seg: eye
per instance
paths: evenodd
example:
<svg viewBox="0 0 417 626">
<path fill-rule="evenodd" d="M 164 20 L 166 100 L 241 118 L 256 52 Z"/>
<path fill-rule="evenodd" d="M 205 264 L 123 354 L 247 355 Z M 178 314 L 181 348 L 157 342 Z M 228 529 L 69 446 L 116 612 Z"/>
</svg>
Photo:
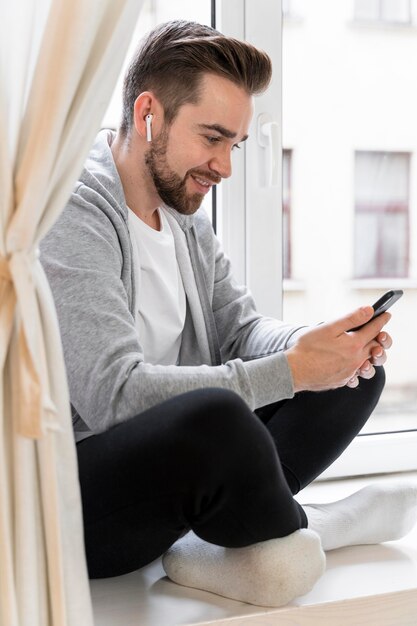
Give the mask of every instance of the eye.
<svg viewBox="0 0 417 626">
<path fill-rule="evenodd" d="M 239 149 L 241 149 L 241 146 L 238 144 L 234 144 L 232 148 L 232 150 Z"/>
<path fill-rule="evenodd" d="M 220 142 L 222 138 L 218 136 L 213 136 L 207 135 L 206 138 L 209 144 L 215 144 Z"/>
</svg>

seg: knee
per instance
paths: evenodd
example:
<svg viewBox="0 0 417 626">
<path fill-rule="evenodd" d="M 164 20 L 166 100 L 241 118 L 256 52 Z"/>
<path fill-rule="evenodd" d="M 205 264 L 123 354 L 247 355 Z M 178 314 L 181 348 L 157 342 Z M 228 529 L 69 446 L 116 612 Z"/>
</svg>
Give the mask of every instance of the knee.
<svg viewBox="0 0 417 626">
<path fill-rule="evenodd" d="M 243 426 L 246 422 L 250 422 L 256 419 L 248 406 L 245 402 L 239 395 L 232 391 L 220 388 L 206 388 L 208 389 L 198 390 L 196 397 L 197 402 L 192 408 L 191 414 L 185 417 L 190 420 L 190 427 L 194 430 L 203 431 L 205 435 L 209 435 L 211 432 L 216 436 L 222 435 L 227 437 L 229 433 L 235 433 L 236 429 Z"/>
<path fill-rule="evenodd" d="M 200 460 L 204 458 L 211 460 L 225 458 L 232 460 L 237 455 L 249 455 L 252 448 L 258 450 L 267 443 L 268 434 L 265 428 L 241 397 L 229 390 L 214 388 L 209 388 L 200 392 L 198 398 L 199 402 L 197 410 L 187 417 L 187 424 L 184 424 L 184 431 L 188 433 L 187 442 L 193 449 Z"/>
</svg>

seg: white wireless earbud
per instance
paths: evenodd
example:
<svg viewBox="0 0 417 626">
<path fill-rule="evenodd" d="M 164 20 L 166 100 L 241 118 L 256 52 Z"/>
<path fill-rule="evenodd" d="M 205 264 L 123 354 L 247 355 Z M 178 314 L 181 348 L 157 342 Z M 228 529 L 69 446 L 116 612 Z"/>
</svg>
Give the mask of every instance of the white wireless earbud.
<svg viewBox="0 0 417 626">
<path fill-rule="evenodd" d="M 146 137 L 148 142 L 151 142 L 152 140 L 152 130 L 151 128 L 153 116 L 152 114 L 148 114 L 145 118 L 146 126 Z"/>
</svg>

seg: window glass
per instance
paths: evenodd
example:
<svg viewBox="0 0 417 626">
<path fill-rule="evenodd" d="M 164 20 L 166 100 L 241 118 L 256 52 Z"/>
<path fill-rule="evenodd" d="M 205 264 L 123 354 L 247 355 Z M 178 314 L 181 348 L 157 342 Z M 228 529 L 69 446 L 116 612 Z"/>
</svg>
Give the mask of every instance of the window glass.
<svg viewBox="0 0 417 626">
<path fill-rule="evenodd" d="M 355 224 L 355 276 L 361 278 L 378 275 L 378 267 L 377 263 L 378 257 L 378 240 L 379 236 L 378 225 L 378 218 L 377 214 L 367 213 L 363 212 L 356 215 Z"/>
<path fill-rule="evenodd" d="M 379 278 L 390 277 L 408 277 L 409 243 L 408 233 L 409 225 L 409 155 L 383 152 L 356 152 L 355 157 L 355 272 L 356 278 L 373 277 Z"/>
<path fill-rule="evenodd" d="M 386 366 L 387 383 L 379 405 L 363 431 L 367 433 L 417 429 L 417 371 L 413 356 L 417 351 L 417 340 L 413 331 L 417 306 L 417 141 L 416 125 L 417 92 L 409 81 L 415 72 L 417 41 L 414 28 L 366 28 L 351 21 L 351 3 L 315 0 L 303 3 L 303 21 L 283 21 L 283 148 L 291 150 L 290 178 L 284 174 L 284 198 L 290 198 L 291 228 L 284 229 L 286 256 L 291 243 L 291 272 L 284 281 L 284 319 L 289 322 L 315 324 L 338 317 L 362 305 L 375 303 L 383 293 L 393 288 L 404 289 L 404 296 L 392 309 L 392 318 L 387 328 L 394 340 Z M 364 0 L 355 2 L 355 16 L 362 19 L 405 20 L 409 13 L 409 3 Z"/>
</svg>

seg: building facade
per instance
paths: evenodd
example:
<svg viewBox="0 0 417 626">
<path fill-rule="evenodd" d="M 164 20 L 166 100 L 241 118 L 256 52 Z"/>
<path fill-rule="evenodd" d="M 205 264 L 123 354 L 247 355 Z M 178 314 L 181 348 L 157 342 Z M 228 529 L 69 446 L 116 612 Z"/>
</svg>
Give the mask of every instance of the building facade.
<svg viewBox="0 0 417 626">
<path fill-rule="evenodd" d="M 304 0 L 284 2 L 283 42 L 284 252 L 284 316 L 288 319 L 313 323 L 336 317 L 362 304 L 372 304 L 389 288 L 403 288 L 404 296 L 392 309 L 393 317 L 388 328 L 395 340 L 387 366 L 387 387 L 384 406 L 395 416 L 395 406 L 417 426 L 417 369 L 414 355 L 417 351 L 417 339 L 414 329 L 417 310 L 417 72 L 417 9 L 415 0 Z"/>
</svg>

